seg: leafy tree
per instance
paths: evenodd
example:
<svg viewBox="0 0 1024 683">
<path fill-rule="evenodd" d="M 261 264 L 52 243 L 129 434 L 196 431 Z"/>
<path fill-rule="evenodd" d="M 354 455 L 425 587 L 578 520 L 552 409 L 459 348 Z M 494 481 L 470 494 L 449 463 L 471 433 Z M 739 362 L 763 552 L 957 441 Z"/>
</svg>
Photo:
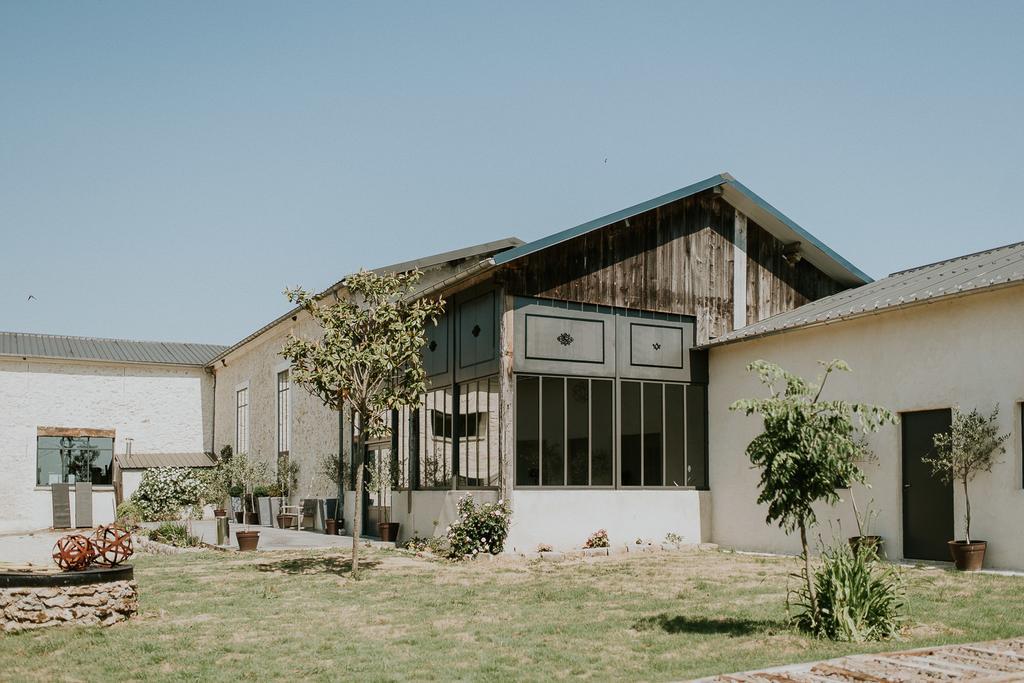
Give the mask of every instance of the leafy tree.
<svg viewBox="0 0 1024 683">
<path fill-rule="evenodd" d="M 1005 453 L 1004 443 L 1009 439 L 1010 433 L 999 435 L 998 417 L 999 409 L 998 403 L 988 416 L 980 414 L 976 408 L 965 414 L 958 407 L 954 411 L 952 425 L 948 432 L 936 434 L 933 439 L 936 455 L 922 459 L 933 467 L 933 474 L 940 476 L 945 483 L 958 482 L 962 484 L 966 504 L 965 521 L 966 542 L 970 543 L 971 506 L 968 491 L 968 483 L 980 472 L 991 472 L 997 454 Z"/>
<path fill-rule="evenodd" d="M 361 271 L 343 281 L 349 296 L 329 302 L 300 288 L 286 290 L 286 296 L 307 311 L 323 330 L 319 339 L 310 340 L 289 336 L 281 354 L 291 362 L 294 380 L 331 409 L 340 412 L 346 404 L 351 406 L 359 422 L 357 453 L 353 458 L 355 465 L 355 490 L 360 496 L 364 488 L 364 466 L 368 438 L 386 438 L 390 433 L 390 421 L 386 417 L 392 409 L 416 404 L 426 389 L 426 375 L 422 364 L 421 351 L 426 342 L 425 323 L 435 323 L 443 308 L 442 299 L 413 298 L 413 290 L 421 275 L 419 271 L 398 274 Z M 352 572 L 357 573 L 363 507 L 357 503 L 353 527 Z"/>
<path fill-rule="evenodd" d="M 804 563 L 804 576 L 812 614 L 818 615 L 818 605 L 811 575 L 807 530 L 817 522 L 813 507 L 819 500 L 833 505 L 840 500 L 836 489 L 866 481 L 858 463 L 866 459 L 864 434 L 875 431 L 885 424 L 897 422 L 894 414 L 882 407 L 836 400 L 825 401 L 820 398 L 832 371 L 850 371 L 844 361 L 819 362 L 825 371 L 814 384 L 774 364 L 759 359 L 747 366 L 769 390 L 769 398 L 736 400 L 729 408 L 749 415 L 758 414 L 763 418 L 764 431 L 749 443 L 746 452 L 752 463 L 761 470 L 757 502 L 768 506 L 767 523 L 777 523 L 787 534 L 799 529 Z"/>
</svg>

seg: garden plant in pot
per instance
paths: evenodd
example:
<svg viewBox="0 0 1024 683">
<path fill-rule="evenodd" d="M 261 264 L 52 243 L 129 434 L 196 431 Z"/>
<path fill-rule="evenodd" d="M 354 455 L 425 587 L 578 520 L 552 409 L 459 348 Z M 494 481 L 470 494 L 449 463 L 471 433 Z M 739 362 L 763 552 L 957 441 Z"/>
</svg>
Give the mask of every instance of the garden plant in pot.
<svg viewBox="0 0 1024 683">
<path fill-rule="evenodd" d="M 237 479 L 241 482 L 245 499 L 253 499 L 252 491 L 259 485 L 254 483 L 266 480 L 266 464 L 259 462 L 252 462 L 245 459 L 244 465 L 236 469 Z M 240 551 L 253 551 L 257 549 L 260 531 L 250 529 L 250 516 L 246 514 L 244 528 L 236 532 L 236 539 Z"/>
<path fill-rule="evenodd" d="M 400 524 L 390 520 L 391 505 L 385 503 L 388 499 L 394 480 L 395 469 L 391 457 L 376 457 L 366 468 L 369 476 L 365 486 L 369 493 L 376 494 L 376 498 L 379 514 L 378 530 L 381 541 L 388 542 L 397 542 Z"/>
<path fill-rule="evenodd" d="M 870 534 L 870 527 L 878 513 L 873 507 L 874 499 L 870 500 L 862 511 L 858 504 L 854 489 L 856 482 L 844 480 L 838 488 L 848 489 L 851 504 L 857 529 L 857 535 L 849 537 L 848 541 L 855 554 L 862 546 L 871 552 L 877 557 L 884 557 L 882 536 Z M 878 457 L 871 448 L 865 435 L 862 434 L 853 441 L 854 448 L 850 455 L 853 464 L 861 473 L 864 465 L 877 463 Z M 861 483 L 865 489 L 870 489 L 871 485 L 865 477 Z"/>
<path fill-rule="evenodd" d="M 218 454 L 209 453 L 207 454 L 215 464 L 206 475 L 206 497 L 208 502 L 214 505 L 214 517 L 226 517 L 233 502 L 231 490 L 230 471 L 230 461 L 233 455 L 233 451 L 230 445 L 225 445 Z"/>
<path fill-rule="evenodd" d="M 331 494 L 337 495 L 348 484 L 344 464 L 336 454 L 324 453 L 317 461 L 315 474 L 310 487 L 325 494 L 325 509 L 324 530 L 327 535 L 334 535 L 344 530 L 343 512 L 338 505 L 339 498 L 330 498 Z"/>
<path fill-rule="evenodd" d="M 964 497 L 965 513 L 964 519 L 965 539 L 948 541 L 952 558 L 957 569 L 965 571 L 977 571 L 982 568 L 988 541 L 971 539 L 971 506 L 968 488 L 969 483 L 979 472 L 990 472 L 996 463 L 995 456 L 1005 453 L 1005 443 L 1011 434 L 999 434 L 998 418 L 999 410 L 998 404 L 987 417 L 975 409 L 966 414 L 955 408 L 952 423 L 948 432 L 937 434 L 933 440 L 936 455 L 923 459 L 932 465 L 934 475 L 938 476 L 946 483 L 961 483 Z"/>
<path fill-rule="evenodd" d="M 277 470 L 277 494 L 280 498 L 280 506 L 290 505 L 291 494 L 298 485 L 299 467 L 298 463 L 293 461 L 286 454 L 278 457 Z M 296 515 L 289 512 L 283 512 L 283 507 L 278 507 L 276 518 L 279 528 L 290 528 L 296 525 Z"/>
</svg>

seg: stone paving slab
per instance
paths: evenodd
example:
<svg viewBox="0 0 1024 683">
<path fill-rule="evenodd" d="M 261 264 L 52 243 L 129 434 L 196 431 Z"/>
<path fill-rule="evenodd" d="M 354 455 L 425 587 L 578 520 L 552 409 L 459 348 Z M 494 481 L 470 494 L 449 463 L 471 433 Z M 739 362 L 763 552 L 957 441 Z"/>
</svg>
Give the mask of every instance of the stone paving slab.
<svg viewBox="0 0 1024 683">
<path fill-rule="evenodd" d="M 701 679 L 699 683 L 822 683 L 829 682 L 858 683 L 900 683 L 914 681 L 968 681 L 980 683 L 1001 683 L 1013 681 L 1024 681 L 1024 637 L 1006 640 L 934 647 L 888 653 L 856 655 L 824 661 L 778 667 L 765 670 L 722 675 Z"/>
</svg>

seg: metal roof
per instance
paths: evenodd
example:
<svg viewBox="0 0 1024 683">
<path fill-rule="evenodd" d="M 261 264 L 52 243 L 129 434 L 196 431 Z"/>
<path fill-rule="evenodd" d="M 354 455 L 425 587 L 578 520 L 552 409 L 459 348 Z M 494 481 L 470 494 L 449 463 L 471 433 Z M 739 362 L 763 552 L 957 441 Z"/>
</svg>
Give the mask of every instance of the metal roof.
<svg viewBox="0 0 1024 683">
<path fill-rule="evenodd" d="M 508 237 L 502 239 L 402 262 L 373 269 L 374 273 L 395 272 L 399 273 L 417 269 L 422 270 L 447 263 L 465 260 L 476 257 L 485 258 L 502 251 L 522 245 L 523 241 L 515 237 Z M 274 320 L 229 347 L 223 347 L 222 351 L 212 357 L 207 363 L 209 365 L 223 358 L 287 319 L 297 314 L 302 308 L 294 307 Z M 320 293 L 320 296 L 328 295 L 344 287 L 346 276 Z M 472 267 L 477 266 L 479 262 L 473 262 Z"/>
<path fill-rule="evenodd" d="M 0 357 L 44 358 L 51 359 L 96 361 L 124 363 L 158 364 L 203 366 L 227 347 L 221 345 L 142 341 L 12 332 L 0 332 Z"/>
<path fill-rule="evenodd" d="M 825 324 L 926 302 L 1024 283 L 1024 242 L 1004 246 L 894 273 L 883 279 L 821 299 L 726 334 L 710 342 L 707 346 L 714 346 L 810 326 Z"/>
<path fill-rule="evenodd" d="M 212 467 L 215 463 L 206 453 L 137 453 L 123 454 L 115 454 L 114 458 L 121 469 L 137 469 L 161 467 Z"/>
<path fill-rule="evenodd" d="M 721 187 L 723 198 L 777 238 L 787 244 L 800 242 L 800 251 L 804 259 L 837 281 L 849 287 L 871 282 L 871 278 L 807 231 L 765 201 L 727 173 L 722 173 L 680 189 L 506 251 L 494 257 L 495 265 L 501 265 L 587 233 L 605 227 L 659 207 L 716 187 Z"/>
</svg>

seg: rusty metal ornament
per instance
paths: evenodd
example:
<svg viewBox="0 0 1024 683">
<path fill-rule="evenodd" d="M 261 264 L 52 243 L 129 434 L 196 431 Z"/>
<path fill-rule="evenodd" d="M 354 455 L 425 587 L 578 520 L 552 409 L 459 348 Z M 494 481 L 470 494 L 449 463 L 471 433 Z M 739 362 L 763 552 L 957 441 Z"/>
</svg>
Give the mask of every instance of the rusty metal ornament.
<svg viewBox="0 0 1024 683">
<path fill-rule="evenodd" d="M 59 538 L 54 546 L 52 557 L 59 568 L 64 571 L 80 571 L 86 569 L 93 560 L 94 550 L 92 543 L 85 535 L 71 534 Z"/>
<path fill-rule="evenodd" d="M 110 568 L 120 565 L 133 555 L 132 533 L 120 525 L 116 525 L 101 526 L 95 531 L 91 541 L 94 551 L 93 562 L 98 566 Z"/>
</svg>

